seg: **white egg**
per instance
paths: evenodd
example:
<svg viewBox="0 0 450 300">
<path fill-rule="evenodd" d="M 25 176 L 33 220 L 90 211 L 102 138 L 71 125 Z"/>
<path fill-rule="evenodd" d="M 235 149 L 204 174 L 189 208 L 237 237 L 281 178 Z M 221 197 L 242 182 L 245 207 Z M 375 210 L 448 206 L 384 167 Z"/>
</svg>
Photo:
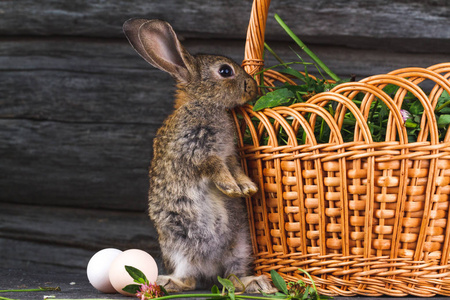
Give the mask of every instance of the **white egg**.
<svg viewBox="0 0 450 300">
<path fill-rule="evenodd" d="M 131 249 L 125 251 L 115 258 L 111 265 L 109 272 L 109 278 L 112 285 L 118 292 L 124 295 L 131 295 L 121 289 L 130 284 L 136 284 L 133 279 L 128 273 L 125 268 L 125 266 L 131 266 L 138 269 L 143 272 L 146 277 L 150 283 L 154 283 L 156 281 L 158 274 L 158 268 L 156 263 L 152 256 L 146 252 L 141 250 L 135 249 Z"/>
<path fill-rule="evenodd" d="M 95 253 L 89 261 L 87 268 L 87 276 L 89 281 L 93 287 L 102 292 L 107 293 L 116 293 L 116 291 L 110 282 L 109 277 L 109 273 L 110 267 L 115 258 L 123 252 L 117 249 L 111 248 L 106 248 Z"/>
</svg>

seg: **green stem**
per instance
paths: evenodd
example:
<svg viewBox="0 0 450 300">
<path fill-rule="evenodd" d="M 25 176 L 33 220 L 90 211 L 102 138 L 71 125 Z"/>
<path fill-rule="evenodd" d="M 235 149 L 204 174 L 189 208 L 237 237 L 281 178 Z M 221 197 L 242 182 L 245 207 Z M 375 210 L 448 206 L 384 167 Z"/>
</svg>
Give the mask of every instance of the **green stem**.
<svg viewBox="0 0 450 300">
<path fill-rule="evenodd" d="M 285 66 L 285 62 L 269 47 L 267 43 L 264 43 L 265 48 L 275 57 L 275 59 L 279 61 L 280 63 L 281 64 Z"/>
<path fill-rule="evenodd" d="M 60 288 L 58 287 L 38 287 L 40 288 L 30 289 L 16 289 L 4 290 L 0 290 L 0 293 L 5 292 L 31 292 L 48 291 L 60 291 Z"/>
<path fill-rule="evenodd" d="M 435 109 L 435 112 L 438 112 L 447 106 L 448 106 L 450 105 L 450 101 L 448 101 L 446 102 L 438 107 L 438 108 Z"/>
<path fill-rule="evenodd" d="M 236 295 L 235 297 L 238 299 L 248 299 L 265 300 L 270 300 L 274 298 L 272 297 L 261 297 L 257 296 L 241 295 L 243 296 Z M 289 299 L 289 298 L 287 295 L 286 298 L 277 298 L 277 300 Z"/>
<path fill-rule="evenodd" d="M 159 297 L 155 299 L 162 300 L 168 299 L 185 298 L 208 298 L 212 299 L 217 298 L 224 298 L 228 297 L 227 295 L 217 294 L 181 294 L 177 295 L 174 295 Z M 237 299 L 246 299 L 265 300 L 269 300 L 274 298 L 268 297 L 263 297 L 247 295 L 235 295 L 236 300 Z M 104 298 L 103 299 L 97 298 L 96 298 L 88 298 L 84 299 L 75 299 L 78 300 L 108 300 Z M 50 300 L 75 300 L 73 299 L 67 299 L 53 298 Z M 282 300 L 283 299 L 277 298 L 278 300 Z M 287 296 L 286 299 L 288 298 Z"/>
<path fill-rule="evenodd" d="M 275 18 L 280 25 L 288 34 L 300 47 L 306 53 L 335 81 L 340 81 L 340 78 L 327 67 L 310 49 L 300 40 L 284 22 L 279 16 L 278 14 L 275 14 Z"/>
<path fill-rule="evenodd" d="M 224 296 L 220 294 L 177 294 L 179 295 L 174 295 L 164 296 L 156 298 L 156 299 L 161 300 L 169 299 L 186 298 L 221 298 Z M 92 299 L 76 299 L 79 300 L 100 300 L 100 298 L 94 298 Z M 75 300 L 73 299 L 61 299 L 58 298 L 54 299 L 51 300 Z"/>
<path fill-rule="evenodd" d="M 171 299 L 180 298 L 220 298 L 227 297 L 227 295 L 219 294 L 180 294 L 178 295 L 172 295 L 160 297 L 156 298 L 159 300 Z M 237 299 L 248 299 L 265 300 L 272 299 L 269 297 L 265 297 L 246 295 L 235 295 L 236 300 Z M 58 300 L 60 299 L 55 299 Z"/>
<path fill-rule="evenodd" d="M 316 299 L 319 300 L 320 300 L 320 298 L 319 294 L 317 290 L 317 288 L 314 281 L 309 273 L 304 270 L 299 268 L 298 270 L 302 272 L 307 275 L 307 276 L 311 281 L 311 283 L 316 294 Z"/>
<path fill-rule="evenodd" d="M 324 125 L 325 121 L 326 120 L 322 119 L 320 129 L 319 140 L 322 141 L 323 137 Z"/>
<path fill-rule="evenodd" d="M 186 298 L 209 298 L 218 297 L 222 297 L 222 295 L 220 294 L 180 294 L 176 295 L 172 295 L 159 297 L 157 298 L 161 300 L 167 299 Z"/>
<path fill-rule="evenodd" d="M 370 113 L 370 115 L 368 119 L 371 122 L 373 122 L 374 115 L 379 103 L 379 98 L 377 98 L 373 108 L 372 109 Z"/>
</svg>

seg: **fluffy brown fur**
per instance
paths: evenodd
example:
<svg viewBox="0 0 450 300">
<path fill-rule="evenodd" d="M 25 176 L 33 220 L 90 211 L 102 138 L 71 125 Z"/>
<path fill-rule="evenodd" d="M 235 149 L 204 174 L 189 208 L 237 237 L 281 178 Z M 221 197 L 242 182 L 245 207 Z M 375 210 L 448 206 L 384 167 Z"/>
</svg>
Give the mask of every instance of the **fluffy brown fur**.
<svg viewBox="0 0 450 300">
<path fill-rule="evenodd" d="M 258 188 L 243 172 L 236 156 L 234 127 L 227 110 L 253 99 L 257 93 L 257 84 L 239 65 L 224 56 L 202 55 L 192 56 L 183 48 L 169 24 L 158 20 L 131 19 L 124 24 L 124 30 L 131 44 L 141 56 L 154 66 L 171 74 L 177 82 L 177 88 L 175 110 L 165 121 L 154 139 L 154 155 L 150 169 L 149 214 L 157 229 L 165 266 L 171 275 L 158 276 L 157 283 L 164 285 L 167 290 L 176 291 L 194 289 L 199 281 L 206 282 L 232 274 L 242 277 L 248 292 L 273 290 L 265 276 L 250 276 L 251 251 L 246 210 L 242 197 L 253 195 Z"/>
</svg>

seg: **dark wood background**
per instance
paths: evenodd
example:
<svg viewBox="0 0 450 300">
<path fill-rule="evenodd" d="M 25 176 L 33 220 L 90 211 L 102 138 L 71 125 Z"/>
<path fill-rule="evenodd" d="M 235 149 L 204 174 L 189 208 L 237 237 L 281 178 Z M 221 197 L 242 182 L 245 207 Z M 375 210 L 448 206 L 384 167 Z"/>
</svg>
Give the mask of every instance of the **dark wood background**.
<svg viewBox="0 0 450 300">
<path fill-rule="evenodd" d="M 66 1 L 2 0 L 0 6 L 0 261 L 3 267 L 76 270 L 83 272 L 89 259 L 97 250 L 108 247 L 145 249 L 158 258 L 158 246 L 155 232 L 146 214 L 147 173 L 152 151 L 152 140 L 156 130 L 172 109 L 173 89 L 171 77 L 151 67 L 132 50 L 121 31 L 122 22 L 132 17 L 158 18 L 170 21 L 189 51 L 227 55 L 239 62 L 243 59 L 244 43 L 252 2 L 227 0 L 105 1 L 78 0 Z M 358 78 L 412 66 L 424 67 L 450 60 L 450 0 L 346 0 L 279 0 L 271 4 L 267 27 L 267 41 L 286 61 L 297 60 L 290 47 L 300 52 L 274 20 L 273 14 L 278 13 L 324 62 L 343 79 L 355 74 Z M 266 64 L 275 64 L 270 57 Z"/>
</svg>

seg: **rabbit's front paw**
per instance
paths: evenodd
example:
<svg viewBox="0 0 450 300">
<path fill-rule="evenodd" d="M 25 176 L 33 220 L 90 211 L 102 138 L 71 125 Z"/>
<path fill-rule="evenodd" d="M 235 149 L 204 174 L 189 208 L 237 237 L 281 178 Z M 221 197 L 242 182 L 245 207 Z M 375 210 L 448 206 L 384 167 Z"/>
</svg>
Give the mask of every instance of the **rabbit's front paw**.
<svg viewBox="0 0 450 300">
<path fill-rule="evenodd" d="M 249 182 L 244 182 L 239 184 L 239 186 L 244 196 L 251 196 L 257 192 L 258 190 L 258 188 L 256 184 L 251 181 L 247 181 Z"/>
<path fill-rule="evenodd" d="M 245 196 L 241 189 L 236 183 L 232 182 L 216 182 L 216 187 L 222 192 L 228 196 L 235 198 Z"/>
<path fill-rule="evenodd" d="M 161 275 L 157 277 L 156 284 L 164 287 L 165 290 L 170 293 L 171 292 L 176 293 L 184 291 L 193 290 L 194 290 L 196 284 L 194 279 L 180 279 L 173 276 L 167 275 Z"/>
</svg>

